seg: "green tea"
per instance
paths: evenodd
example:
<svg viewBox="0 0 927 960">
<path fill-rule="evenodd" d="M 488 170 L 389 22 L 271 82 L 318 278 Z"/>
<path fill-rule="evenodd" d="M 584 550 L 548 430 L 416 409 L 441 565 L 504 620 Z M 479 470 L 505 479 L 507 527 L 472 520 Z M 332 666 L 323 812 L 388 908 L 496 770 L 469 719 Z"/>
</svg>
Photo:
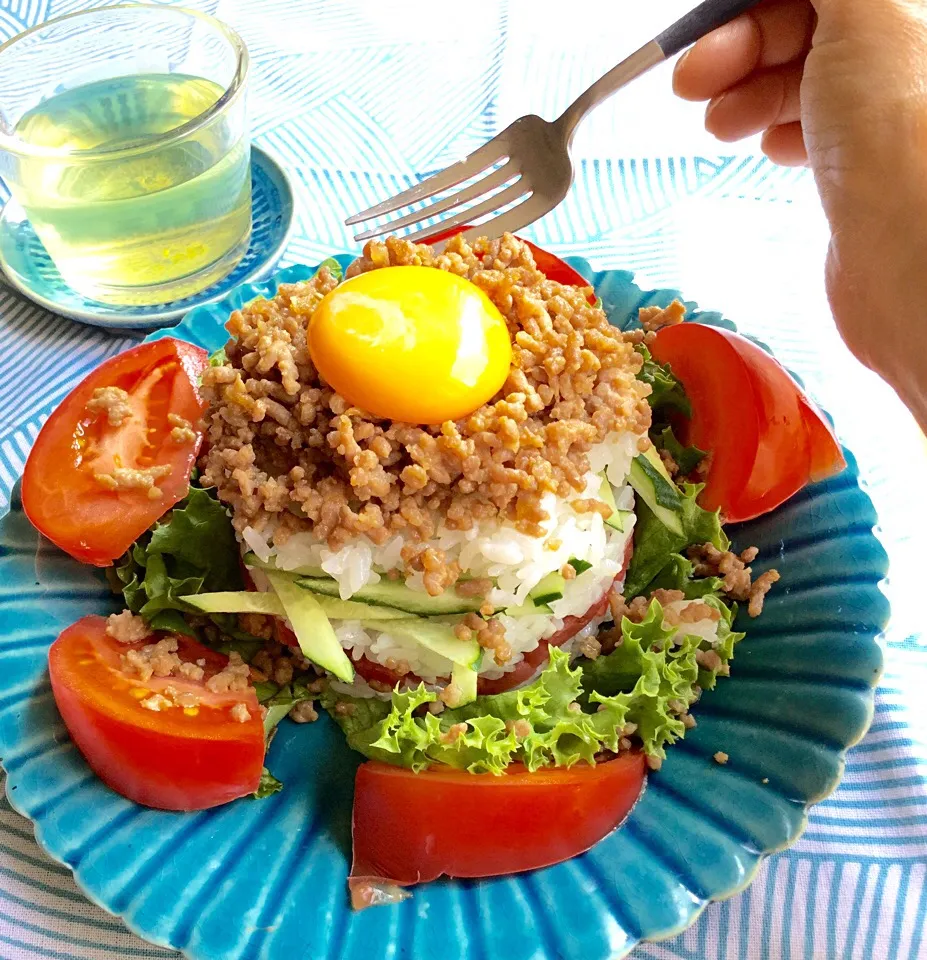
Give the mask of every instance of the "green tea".
<svg viewBox="0 0 927 960">
<path fill-rule="evenodd" d="M 179 74 L 145 74 L 95 82 L 55 95 L 25 114 L 16 126 L 17 136 L 35 148 L 52 148 L 47 158 L 34 149 L 21 158 L 11 186 L 66 282 L 89 297 L 115 303 L 155 303 L 195 293 L 228 272 L 246 251 L 251 221 L 250 148 L 242 130 L 232 128 L 224 116 L 214 116 L 188 132 L 179 129 L 219 100 L 224 89 L 210 80 Z M 157 138 L 172 131 L 177 134 L 157 144 Z M 120 151 L 111 156 L 99 151 Z"/>
</svg>

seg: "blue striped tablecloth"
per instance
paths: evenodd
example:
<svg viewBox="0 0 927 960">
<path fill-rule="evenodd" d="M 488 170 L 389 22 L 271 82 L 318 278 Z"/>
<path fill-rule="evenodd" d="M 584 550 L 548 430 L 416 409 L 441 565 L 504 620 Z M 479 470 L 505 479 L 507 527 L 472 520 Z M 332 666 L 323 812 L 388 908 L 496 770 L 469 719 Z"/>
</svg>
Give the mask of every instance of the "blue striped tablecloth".
<svg viewBox="0 0 927 960">
<path fill-rule="evenodd" d="M 921 598 L 922 545 L 927 541 L 927 514 L 921 502 L 927 455 L 923 437 L 890 391 L 849 356 L 833 329 L 821 282 L 826 233 L 810 179 L 805 173 L 778 170 L 748 153 L 724 154 L 700 133 L 698 111 L 672 101 L 666 70 L 646 78 L 592 116 L 577 137 L 578 181 L 564 205 L 533 228 L 538 239 L 558 252 L 584 254 L 598 266 L 634 269 L 644 285 L 676 285 L 703 305 L 724 311 L 744 329 L 762 336 L 834 414 L 841 437 L 856 453 L 881 519 L 881 535 L 893 561 L 888 593 L 895 613 L 885 641 L 887 668 L 870 734 L 851 754 L 840 791 L 814 809 L 807 832 L 794 848 L 769 860 L 748 892 L 708 909 L 692 929 L 669 943 L 639 946 L 634 957 L 668 960 L 910 960 L 927 956 L 927 654 Z M 687 6 L 686 0 L 664 0 L 631 13 L 594 0 L 468 0 L 466 18 L 420 0 L 187 0 L 235 25 L 253 54 L 251 105 L 253 139 L 289 169 L 297 199 L 298 223 L 284 262 L 314 262 L 353 245 L 341 220 L 465 154 L 523 112 L 552 116 L 582 88 Z M 49 861 L 34 842 L 31 826 L 0 803 L 0 958 L 162 958 L 173 954 L 144 944 L 79 894 L 67 870 Z M 89 370 L 133 341 L 54 317 L 0 289 L 0 507 L 2 511 L 46 410 Z M 0 34 L 5 38 L 45 18 L 93 5 L 79 0 L 0 0 Z"/>
</svg>

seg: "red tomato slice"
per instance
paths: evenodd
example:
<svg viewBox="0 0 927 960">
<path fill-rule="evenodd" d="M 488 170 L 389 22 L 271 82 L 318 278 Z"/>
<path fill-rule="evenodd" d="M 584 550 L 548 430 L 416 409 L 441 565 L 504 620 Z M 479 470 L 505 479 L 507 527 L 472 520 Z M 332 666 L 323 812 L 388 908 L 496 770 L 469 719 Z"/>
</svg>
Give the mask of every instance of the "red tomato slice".
<svg viewBox="0 0 927 960">
<path fill-rule="evenodd" d="M 802 395 L 800 399 L 803 418 L 808 435 L 810 450 L 810 480 L 816 482 L 838 473 L 847 466 L 838 440 L 828 419 L 806 395 Z"/>
<path fill-rule="evenodd" d="M 660 329 L 650 347 L 655 360 L 669 364 L 683 384 L 692 404 L 692 419 L 678 422 L 682 441 L 713 452 L 706 484 L 698 500 L 708 510 L 720 508 L 724 521 L 742 522 L 773 510 L 810 482 L 834 474 L 846 466 L 838 444 L 827 422 L 779 362 L 751 341 L 727 330 L 690 322 Z"/>
<path fill-rule="evenodd" d="M 205 660 L 205 676 L 200 682 L 176 677 L 152 677 L 144 682 L 125 674 L 119 657 L 158 638 L 134 644 L 123 644 L 106 634 L 106 618 L 88 615 L 64 631 L 49 649 L 49 673 L 55 701 L 72 738 L 94 772 L 115 791 L 140 804 L 161 809 L 189 811 L 208 808 L 255 792 L 260 781 L 265 751 L 263 724 L 255 691 L 221 694 L 209 691 L 204 682 L 223 669 L 228 658 L 185 637 L 177 636 L 182 661 Z M 163 693 L 171 686 L 177 694 L 193 694 L 199 701 L 194 709 L 174 706 L 155 712 L 140 705 L 151 694 Z M 233 718 L 230 711 L 236 703 L 244 703 L 251 717 L 243 723 Z"/>
<path fill-rule="evenodd" d="M 172 338 L 166 338 L 131 349 L 103 363 L 66 397 L 44 425 L 26 463 L 22 486 L 23 509 L 35 527 L 52 542 L 80 561 L 104 567 L 119 557 L 143 532 L 187 493 L 190 475 L 202 438 L 199 422 L 205 407 L 197 392 L 198 377 L 208 362 L 205 350 Z M 171 472 L 154 482 L 161 495 L 151 497 L 146 489 L 106 489 L 95 475 L 110 475 L 119 467 L 132 470 L 165 467 Z M 106 411 L 95 415 L 86 408 L 96 389 L 115 386 L 129 393 L 129 412 L 121 424 L 111 425 Z M 176 440 L 172 436 L 171 413 L 193 425 L 193 438 Z"/>
<path fill-rule="evenodd" d="M 372 885 L 387 883 L 402 885 L 430 882 L 442 875 L 473 878 L 511 874 L 555 864 L 586 851 L 625 820 L 642 791 L 645 779 L 644 755 L 633 752 L 593 766 L 543 769 L 532 773 L 516 764 L 499 776 L 434 767 L 421 773 L 377 762 L 365 762 L 357 770 L 353 814 L 353 865 L 349 882 L 355 907 L 370 905 L 366 895 Z"/>
</svg>

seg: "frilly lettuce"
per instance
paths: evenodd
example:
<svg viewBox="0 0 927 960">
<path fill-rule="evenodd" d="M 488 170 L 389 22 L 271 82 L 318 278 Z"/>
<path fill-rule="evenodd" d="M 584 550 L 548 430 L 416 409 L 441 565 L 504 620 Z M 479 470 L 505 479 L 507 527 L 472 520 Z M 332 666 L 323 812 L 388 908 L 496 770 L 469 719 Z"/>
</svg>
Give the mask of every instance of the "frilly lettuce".
<svg viewBox="0 0 927 960">
<path fill-rule="evenodd" d="M 234 532 L 226 509 L 205 490 L 191 486 L 186 497 L 137 540 L 127 553 L 108 572 L 114 590 L 123 593 L 127 608 L 145 618 L 154 629 L 174 631 L 196 635 L 182 614 L 199 612 L 183 602 L 183 597 L 195 593 L 243 589 L 238 560 L 238 550 Z"/>
<path fill-rule="evenodd" d="M 331 691 L 322 696 L 322 704 L 342 728 L 351 747 L 370 758 L 419 770 L 437 763 L 476 773 L 501 773 L 511 762 L 521 762 L 531 771 L 548 766 L 568 767 L 581 761 L 593 764 L 599 751 L 618 751 L 629 724 L 637 725 L 634 734 L 649 757 L 664 758 L 666 745 L 683 736 L 686 729 L 678 713 L 698 698 L 698 687 L 713 686 L 716 672 L 699 666 L 695 651 L 711 646 L 697 636 L 676 637 L 675 629 L 664 626 L 662 605 L 653 600 L 642 624 L 623 619 L 621 641 L 612 652 L 571 669 L 567 653 L 552 648 L 549 665 L 533 683 L 521 689 L 479 698 L 467 706 L 434 714 L 426 709 L 437 697 L 423 686 L 393 693 L 391 700 L 344 697 Z M 715 650 L 725 664 L 739 635 L 730 632 L 729 613 L 725 607 L 720 626 L 725 635 Z M 711 596 L 711 605 L 725 605 Z"/>
<path fill-rule="evenodd" d="M 680 516 L 684 535 L 678 535 L 666 527 L 639 497 L 635 508 L 637 516 L 634 533 L 634 549 L 624 588 L 624 594 L 627 599 L 648 594 L 661 583 L 653 583 L 662 573 L 668 562 L 674 563 L 682 550 L 691 545 L 709 542 L 721 550 L 728 549 L 730 542 L 722 529 L 718 512 L 709 512 L 699 506 L 695 499 L 704 485 L 685 483 L 681 486 Z"/>
</svg>

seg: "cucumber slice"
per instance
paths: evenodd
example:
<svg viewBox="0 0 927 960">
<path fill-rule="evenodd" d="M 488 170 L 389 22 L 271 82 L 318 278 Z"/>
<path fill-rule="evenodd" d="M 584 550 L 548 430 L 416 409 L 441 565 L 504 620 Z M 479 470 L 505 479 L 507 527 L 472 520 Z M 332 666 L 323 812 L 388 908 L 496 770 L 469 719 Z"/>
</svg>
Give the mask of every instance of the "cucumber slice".
<svg viewBox="0 0 927 960">
<path fill-rule="evenodd" d="M 433 623 L 420 618 L 408 618 L 394 621 L 380 627 L 383 631 L 396 636 L 410 639 L 427 649 L 449 660 L 454 664 L 474 668 L 478 666 L 482 657 L 482 649 L 475 639 L 463 641 L 455 635 L 453 626 L 449 624 Z"/>
<path fill-rule="evenodd" d="M 345 601 L 337 597 L 330 597 L 325 595 L 313 594 L 320 606 L 329 618 L 335 620 L 388 621 L 407 619 L 414 619 L 413 615 L 397 609 L 349 600 Z"/>
<path fill-rule="evenodd" d="M 472 702 L 477 698 L 477 687 L 478 675 L 477 670 L 471 667 L 455 664 L 453 668 L 451 677 L 452 681 L 460 691 L 461 699 L 458 706 L 462 706 Z"/>
<path fill-rule="evenodd" d="M 562 598 L 565 585 L 565 581 L 562 575 L 555 571 L 544 577 L 529 593 L 530 600 L 538 607 L 551 603 Z"/>
<path fill-rule="evenodd" d="M 354 669 L 318 600 L 313 594 L 300 588 L 288 577 L 275 572 L 267 571 L 268 578 L 281 603 L 296 635 L 301 651 L 305 657 L 332 673 L 338 678 L 348 683 L 353 681 Z"/>
<path fill-rule="evenodd" d="M 275 593 L 269 592 L 241 591 L 227 591 L 192 595 L 183 597 L 184 602 L 207 614 L 224 613 L 253 613 L 277 616 L 285 616 L 283 604 Z"/>
<path fill-rule="evenodd" d="M 599 494 L 599 499 L 612 509 L 612 514 L 605 520 L 605 524 L 620 532 L 624 531 L 626 519 L 631 515 L 631 511 L 617 510 L 613 489 L 611 484 L 603 474 Z"/>
<path fill-rule="evenodd" d="M 256 568 L 265 571 L 278 571 L 278 569 L 272 561 L 262 561 L 254 552 L 248 552 L 243 556 L 243 561 L 246 566 Z M 279 570 L 280 573 L 284 573 L 293 576 L 307 576 L 331 579 L 327 573 L 319 567 L 304 566 L 296 568 L 292 570 Z"/>
<path fill-rule="evenodd" d="M 545 603 L 537 604 L 530 600 L 529 602 L 520 606 L 507 608 L 503 611 L 506 615 L 515 618 L 528 616 L 549 615 L 553 612 L 551 607 Z"/>
<path fill-rule="evenodd" d="M 636 456 L 632 462 L 629 474 L 629 481 L 636 492 L 665 527 L 677 536 L 684 536 L 681 518 L 682 501 L 680 493 L 668 473 L 655 448 L 651 446 L 646 452 Z"/>
<path fill-rule="evenodd" d="M 277 616 L 286 616 L 285 611 L 279 598 L 274 592 L 231 591 L 201 594 L 184 597 L 184 601 L 205 613 L 255 613 Z M 372 621 L 402 619 L 411 615 L 398 610 L 319 595 L 315 597 L 323 611 L 330 620 L 367 620 Z"/>
<path fill-rule="evenodd" d="M 379 583 L 366 586 L 352 595 L 351 601 L 396 609 L 418 616 L 428 616 L 465 613 L 478 611 L 482 603 L 481 598 L 461 598 L 451 589 L 435 597 L 409 588 L 402 582 L 383 579 Z M 339 585 L 332 579 L 300 577 L 295 581 L 301 587 L 313 593 L 340 598 Z"/>
</svg>

